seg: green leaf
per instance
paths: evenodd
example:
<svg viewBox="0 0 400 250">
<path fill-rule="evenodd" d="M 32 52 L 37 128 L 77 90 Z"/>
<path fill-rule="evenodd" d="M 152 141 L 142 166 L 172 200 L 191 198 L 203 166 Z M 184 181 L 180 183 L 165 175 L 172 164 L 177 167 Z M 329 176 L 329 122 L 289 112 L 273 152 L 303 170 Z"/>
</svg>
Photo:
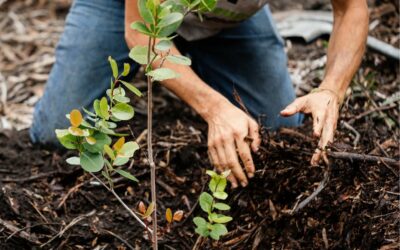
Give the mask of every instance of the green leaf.
<svg viewBox="0 0 400 250">
<path fill-rule="evenodd" d="M 227 180 L 224 178 L 219 178 L 219 180 L 217 184 L 216 189 L 215 191 L 220 192 L 224 192 L 225 189 L 227 185 Z"/>
<path fill-rule="evenodd" d="M 224 203 L 216 203 L 212 206 L 215 208 L 219 210 L 224 211 L 230 210 L 230 206 Z"/>
<path fill-rule="evenodd" d="M 71 165 L 80 165 L 80 158 L 78 157 L 71 157 L 67 159 L 66 158 L 66 162 Z"/>
<path fill-rule="evenodd" d="M 130 158 L 128 157 L 117 156 L 114 161 L 113 164 L 115 166 L 120 166 L 124 165 L 129 162 Z"/>
<path fill-rule="evenodd" d="M 232 220 L 232 217 L 223 215 L 221 214 L 220 214 L 213 213 L 209 216 L 212 221 L 218 223 L 226 223 Z"/>
<path fill-rule="evenodd" d="M 128 103 L 130 102 L 130 98 L 124 96 L 118 95 L 116 95 L 112 98 L 116 101 L 122 103 Z"/>
<path fill-rule="evenodd" d="M 137 142 L 131 141 L 130 142 L 126 142 L 118 152 L 118 155 L 124 157 L 133 157 L 134 153 L 139 149 L 139 146 Z"/>
<path fill-rule="evenodd" d="M 147 28 L 145 24 L 139 21 L 135 21 L 137 22 L 132 23 L 130 27 L 131 27 L 131 29 L 138 31 L 140 33 L 144 34 L 148 36 L 153 36 L 152 32 Z"/>
<path fill-rule="evenodd" d="M 183 19 L 183 15 L 182 14 L 177 12 L 173 12 L 168 15 L 162 19 L 162 20 L 157 27 L 158 30 L 157 35 L 158 38 L 162 38 L 167 37 L 176 32 L 180 25 Z"/>
<path fill-rule="evenodd" d="M 57 138 L 59 141 L 65 148 L 70 149 L 77 149 L 77 143 L 78 145 L 77 138 L 69 133 L 67 129 L 60 130 L 58 129 L 55 131 Z"/>
<path fill-rule="evenodd" d="M 178 12 L 174 12 L 169 14 L 168 15 L 161 19 L 161 21 L 157 24 L 157 28 L 161 28 L 161 29 L 165 27 L 173 25 L 177 23 L 180 23 L 183 19 L 183 14 L 182 14 Z"/>
<path fill-rule="evenodd" d="M 210 170 L 207 170 L 206 173 L 208 175 L 211 177 L 215 177 L 219 175 L 214 171 Z"/>
<path fill-rule="evenodd" d="M 210 237 L 215 240 L 219 240 L 221 236 L 222 236 L 228 233 L 228 231 L 225 225 L 221 224 L 215 224 L 211 226 L 211 228 Z"/>
<path fill-rule="evenodd" d="M 108 103 L 106 98 L 104 96 L 100 101 L 100 103 L 99 104 L 101 117 L 102 117 L 107 120 L 108 120 L 110 116 L 108 110 Z"/>
<path fill-rule="evenodd" d="M 129 74 L 130 70 L 130 64 L 128 63 L 124 63 L 124 69 L 121 75 L 123 76 L 127 76 Z"/>
<path fill-rule="evenodd" d="M 155 22 L 154 17 L 152 13 L 152 10 L 146 6 L 146 4 L 147 0 L 139 0 L 138 3 L 138 7 L 140 16 L 142 17 L 145 22 L 153 24 Z"/>
<path fill-rule="evenodd" d="M 104 161 L 103 157 L 101 153 L 92 153 L 85 151 L 80 154 L 80 163 L 83 169 L 88 172 L 96 172 L 100 171 L 103 167 L 104 163 Z"/>
<path fill-rule="evenodd" d="M 157 18 L 160 19 L 161 19 L 165 17 L 171 13 L 171 10 L 172 6 L 170 5 L 160 5 L 158 9 L 158 13 Z"/>
<path fill-rule="evenodd" d="M 118 77 L 118 67 L 116 61 L 110 56 L 109 55 L 108 60 L 109 60 L 112 71 L 113 77 L 116 78 Z"/>
<path fill-rule="evenodd" d="M 111 110 L 113 116 L 120 120 L 130 120 L 134 115 L 134 111 L 133 107 L 128 104 L 124 103 L 117 103 Z"/>
<path fill-rule="evenodd" d="M 218 199 L 225 200 L 228 196 L 228 194 L 224 192 L 215 192 L 214 191 L 213 196 Z"/>
<path fill-rule="evenodd" d="M 90 143 L 85 142 L 83 143 L 83 147 L 88 151 L 94 153 L 98 152 L 102 152 L 104 149 L 104 145 L 110 145 L 112 141 L 110 137 L 106 134 L 99 132 L 95 132 L 92 136 L 96 141 L 97 142 L 93 145 L 88 144 Z"/>
<path fill-rule="evenodd" d="M 83 107 L 82 108 L 82 109 L 85 113 L 89 115 L 89 116 L 96 117 L 96 114 L 88 110 Z"/>
<path fill-rule="evenodd" d="M 141 91 L 138 89 L 133 85 L 132 84 L 125 81 L 122 81 L 120 80 L 121 83 L 132 92 L 139 97 L 143 96 L 142 95 Z"/>
<path fill-rule="evenodd" d="M 152 77 L 154 81 L 161 81 L 169 79 L 171 79 L 179 77 L 179 74 L 178 74 L 172 70 L 167 68 L 158 68 L 147 73 L 146 75 L 150 76 Z"/>
<path fill-rule="evenodd" d="M 199 200 L 200 206 L 204 212 L 210 213 L 211 212 L 213 200 L 214 200 L 212 196 L 206 192 L 204 192 L 200 195 Z"/>
<path fill-rule="evenodd" d="M 199 5 L 199 10 L 204 11 L 211 11 L 216 7 L 217 1 L 218 0 L 201 0 L 200 7 Z"/>
<path fill-rule="evenodd" d="M 156 49 L 162 51 L 168 51 L 173 45 L 173 43 L 169 40 L 162 40 L 158 42 L 155 46 Z"/>
<path fill-rule="evenodd" d="M 93 108 L 97 116 L 102 117 L 100 107 L 100 102 L 97 98 L 93 103 Z"/>
<path fill-rule="evenodd" d="M 148 46 L 145 46 L 137 45 L 130 50 L 129 57 L 136 62 L 142 65 L 148 64 Z M 153 58 L 155 53 L 151 52 L 150 55 L 151 58 Z"/>
<path fill-rule="evenodd" d="M 207 222 L 204 218 L 200 217 L 195 217 L 193 220 L 194 224 L 199 227 L 205 227 L 207 226 Z"/>
<path fill-rule="evenodd" d="M 200 217 L 195 217 L 193 220 L 194 224 L 197 226 L 195 230 L 196 233 L 204 237 L 208 237 L 209 233 L 208 226 L 208 224 L 206 220 Z"/>
<path fill-rule="evenodd" d="M 116 172 L 122 176 L 135 182 L 139 182 L 139 180 L 134 176 L 128 172 L 120 169 L 115 169 Z"/>
<path fill-rule="evenodd" d="M 114 152 L 109 145 L 105 144 L 103 147 L 104 152 L 109 156 L 111 160 L 115 160 L 115 156 Z"/>
<path fill-rule="evenodd" d="M 145 218 L 149 216 L 153 213 L 155 206 L 156 205 L 152 202 L 151 202 L 148 207 L 144 215 L 142 216 Z"/>
<path fill-rule="evenodd" d="M 171 62 L 176 64 L 187 65 L 187 66 L 191 65 L 191 59 L 187 57 L 180 55 L 169 55 L 166 57 L 166 61 L 167 60 Z"/>
</svg>

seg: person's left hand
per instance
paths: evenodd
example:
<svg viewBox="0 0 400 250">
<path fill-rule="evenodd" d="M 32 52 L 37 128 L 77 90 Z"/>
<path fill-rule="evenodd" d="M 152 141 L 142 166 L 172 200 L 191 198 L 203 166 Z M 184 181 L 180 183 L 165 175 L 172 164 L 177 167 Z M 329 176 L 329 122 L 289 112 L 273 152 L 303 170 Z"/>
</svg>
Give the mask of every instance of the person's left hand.
<svg viewBox="0 0 400 250">
<path fill-rule="evenodd" d="M 338 96 L 334 91 L 326 89 L 316 89 L 316 91 L 302 97 L 296 99 L 283 110 L 281 112 L 281 116 L 291 116 L 298 112 L 301 112 L 307 114 L 311 114 L 313 118 L 313 128 L 314 136 L 320 138 L 317 148 L 311 160 L 311 165 L 318 165 L 321 159 L 325 154 L 325 148 L 329 143 L 333 142 L 333 139 L 337 124 L 339 109 L 339 100 Z"/>
</svg>

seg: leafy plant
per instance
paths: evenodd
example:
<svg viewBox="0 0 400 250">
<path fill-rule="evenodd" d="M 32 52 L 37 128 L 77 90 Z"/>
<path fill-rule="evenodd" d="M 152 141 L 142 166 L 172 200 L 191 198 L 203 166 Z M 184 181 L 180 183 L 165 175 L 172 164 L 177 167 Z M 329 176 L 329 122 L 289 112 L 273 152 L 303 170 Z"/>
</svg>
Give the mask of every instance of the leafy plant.
<svg viewBox="0 0 400 250">
<path fill-rule="evenodd" d="M 142 21 L 137 21 L 131 24 L 132 29 L 148 37 L 148 42 L 147 46 L 137 45 L 130 50 L 129 57 L 144 67 L 148 85 L 147 154 L 151 172 L 151 202 L 148 208 L 140 212 L 141 218 L 128 207 L 114 191 L 111 175 L 115 173 L 134 181 L 138 181 L 132 174 L 125 170 L 121 169 L 133 156 L 139 145 L 133 141 L 126 142 L 124 135 L 115 132 L 120 121 L 128 121 L 134 117 L 134 109 L 130 104 L 130 99 L 126 95 L 126 89 L 141 97 L 142 93 L 132 84 L 123 80 L 130 72 L 130 65 L 125 62 L 121 73 L 115 60 L 109 57 L 113 77 L 110 82 L 110 87 L 106 92 L 106 96 L 93 102 L 93 112 L 82 108 L 86 115 L 85 120 L 80 111 L 76 109 L 66 116 L 72 125 L 67 129 L 56 130 L 57 137 L 62 145 L 68 149 L 77 150 L 78 156 L 67 159 L 68 164 L 79 165 L 88 172 L 113 194 L 117 199 L 147 230 L 151 234 L 153 249 L 158 249 L 157 238 L 157 208 L 156 185 L 156 167 L 154 161 L 152 146 L 152 115 L 153 101 L 152 86 L 155 81 L 162 81 L 179 77 L 179 74 L 168 68 L 163 67 L 165 62 L 190 66 L 191 62 L 190 58 L 180 55 L 172 55 L 171 50 L 173 43 L 174 33 L 182 23 L 184 16 L 190 12 L 196 12 L 201 19 L 202 13 L 213 10 L 217 0 L 167 0 L 162 2 L 158 0 L 138 0 L 138 8 Z M 167 220 L 169 224 L 174 220 L 181 219 L 183 215 L 176 212 L 171 220 L 168 212 Z M 107 186 L 95 173 L 100 172 L 108 182 Z M 152 230 L 143 219 L 148 220 L 151 215 Z M 118 138 L 112 146 L 112 137 Z"/>
<path fill-rule="evenodd" d="M 225 235 L 228 231 L 225 225 L 228 222 L 232 220 L 232 217 L 221 214 L 216 211 L 226 211 L 230 210 L 230 206 L 218 200 L 225 200 L 228 196 L 225 190 L 227 183 L 226 177 L 230 174 L 230 171 L 226 171 L 221 174 L 218 174 L 213 171 L 209 170 L 206 172 L 211 178 L 208 186 L 211 193 L 204 192 L 200 195 L 199 200 L 200 206 L 203 211 L 207 213 L 207 218 L 199 217 L 195 217 L 193 220 L 196 226 L 196 233 L 203 237 L 210 237 L 215 240 L 219 240 L 221 236 Z"/>
</svg>

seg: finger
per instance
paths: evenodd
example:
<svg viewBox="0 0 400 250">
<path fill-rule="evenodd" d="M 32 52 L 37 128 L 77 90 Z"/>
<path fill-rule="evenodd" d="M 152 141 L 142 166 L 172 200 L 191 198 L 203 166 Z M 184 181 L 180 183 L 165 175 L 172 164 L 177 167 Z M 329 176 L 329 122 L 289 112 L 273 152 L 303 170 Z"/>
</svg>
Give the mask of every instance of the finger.
<svg viewBox="0 0 400 250">
<path fill-rule="evenodd" d="M 210 148 L 209 148 L 208 152 L 210 160 L 213 166 L 215 166 L 219 171 L 218 167 L 220 167 L 220 165 L 219 161 L 218 156 L 214 148 L 212 147 Z"/>
<path fill-rule="evenodd" d="M 238 156 L 236 150 L 234 141 L 232 140 L 231 142 L 227 142 L 224 146 L 227 159 L 227 163 L 233 174 L 243 187 L 248 185 L 248 181 L 244 172 L 239 162 Z"/>
<path fill-rule="evenodd" d="M 253 161 L 251 154 L 250 148 L 247 143 L 243 140 L 238 139 L 236 142 L 237 147 L 240 158 L 242 161 L 244 165 L 246 171 L 249 178 L 253 178 L 254 176 L 255 169 Z"/>
<path fill-rule="evenodd" d="M 279 113 L 283 116 L 289 116 L 294 115 L 294 114 L 302 111 L 305 101 L 304 97 L 301 97 L 296 99 L 284 109 Z"/>
<path fill-rule="evenodd" d="M 257 152 L 261 143 L 261 140 L 259 132 L 259 127 L 257 123 L 253 120 L 250 120 L 249 125 L 249 135 L 253 140 L 251 143 L 251 147 L 253 151 L 253 152 Z"/>
<path fill-rule="evenodd" d="M 337 118 L 338 116 L 336 111 L 332 112 L 334 113 L 330 112 L 328 113 L 325 121 L 323 126 L 321 138 L 318 145 L 319 149 L 317 149 L 313 156 L 311 160 L 311 165 L 316 166 L 314 165 L 318 165 L 321 159 L 321 158 L 325 152 L 325 149 L 328 144 L 329 143 L 333 142 L 334 134 L 334 133 L 336 129 Z M 337 110 L 334 107 L 333 110 Z"/>
<path fill-rule="evenodd" d="M 314 136 L 319 138 L 321 135 L 322 129 L 325 122 L 326 117 L 326 113 L 324 112 L 315 111 L 317 112 L 313 113 L 313 130 Z"/>
<path fill-rule="evenodd" d="M 221 172 L 228 170 L 232 170 L 232 168 L 230 165 L 229 160 L 229 156 L 227 156 L 225 150 L 224 146 L 221 145 L 216 148 L 217 153 L 221 163 L 221 168 L 223 169 Z M 231 182 L 233 188 L 235 188 L 239 186 L 238 181 L 233 171 L 232 171 L 230 175 L 226 178 Z"/>
<path fill-rule="evenodd" d="M 234 189 L 238 187 L 238 182 L 234 175 L 232 174 L 230 174 L 227 178 L 227 179 L 231 184 L 232 188 Z"/>
</svg>

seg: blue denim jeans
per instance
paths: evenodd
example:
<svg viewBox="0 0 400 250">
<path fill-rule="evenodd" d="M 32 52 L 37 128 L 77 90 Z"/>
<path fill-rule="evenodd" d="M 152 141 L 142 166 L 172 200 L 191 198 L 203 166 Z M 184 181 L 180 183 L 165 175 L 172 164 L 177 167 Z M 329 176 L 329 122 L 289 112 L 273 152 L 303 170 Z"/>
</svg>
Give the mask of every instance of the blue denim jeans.
<svg viewBox="0 0 400 250">
<path fill-rule="evenodd" d="M 107 59 L 109 55 L 116 59 L 119 63 L 128 62 L 132 64 L 133 74 L 140 67 L 128 58 L 129 50 L 125 42 L 124 33 L 124 0 L 75 0 L 67 17 L 64 32 L 56 49 L 56 61 L 51 71 L 44 95 L 35 107 L 33 124 L 30 131 L 32 141 L 36 143 L 49 144 L 58 144 L 54 130 L 58 128 L 64 128 L 68 126 L 68 121 L 64 116 L 73 109 L 83 107 L 90 107 L 94 99 L 103 96 L 109 85 L 110 78 L 112 74 Z M 302 118 L 298 115 L 288 118 L 279 117 L 279 111 L 296 98 L 287 69 L 287 59 L 285 54 L 283 41 L 277 32 L 268 7 L 265 7 L 253 16 L 236 27 L 223 30 L 216 36 L 192 42 L 188 42 L 179 37 L 176 42 L 177 48 L 192 58 L 194 71 L 208 84 L 226 97 L 234 104 L 238 105 L 233 96 L 233 88 L 238 92 L 247 108 L 254 118 L 260 117 L 263 124 L 271 129 L 275 129 L 281 126 L 298 126 Z"/>
</svg>

